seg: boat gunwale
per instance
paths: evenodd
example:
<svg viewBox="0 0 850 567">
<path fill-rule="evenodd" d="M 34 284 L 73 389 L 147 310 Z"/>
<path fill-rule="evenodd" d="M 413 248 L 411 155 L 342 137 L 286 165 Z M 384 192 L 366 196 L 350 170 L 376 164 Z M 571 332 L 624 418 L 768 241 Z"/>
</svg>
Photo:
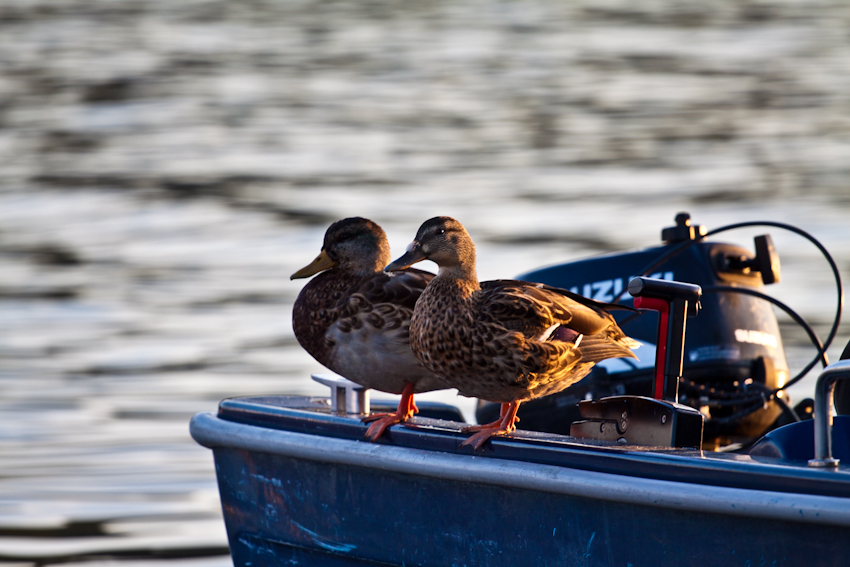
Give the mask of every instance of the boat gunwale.
<svg viewBox="0 0 850 567">
<path fill-rule="evenodd" d="M 491 439 L 476 455 L 490 458 L 520 461 L 653 479 L 685 481 L 689 483 L 791 493 L 803 493 L 850 498 L 850 469 L 841 467 L 825 470 L 809 467 L 805 461 L 782 460 L 766 457 L 753 458 L 748 455 L 683 448 L 637 446 L 531 431 L 518 430 L 509 437 Z M 330 412 L 325 398 L 301 396 L 262 396 L 225 399 L 219 405 L 219 417 L 231 421 L 275 429 L 353 440 L 362 440 L 366 429 L 358 417 Z M 380 442 L 434 451 L 471 455 L 471 448 L 460 446 L 467 436 L 460 431 L 465 424 L 417 417 L 400 426 L 393 426 Z"/>
<path fill-rule="evenodd" d="M 266 453 L 330 464 L 370 468 L 390 472 L 453 481 L 494 485 L 512 489 L 524 489 L 635 505 L 659 507 L 683 511 L 719 514 L 850 527 L 850 499 L 843 497 L 712 485 L 586 470 L 564 466 L 486 457 L 360 441 L 259 426 L 227 420 L 210 413 L 201 413 L 192 418 L 190 432 L 198 443 L 210 449 L 235 449 Z"/>
</svg>

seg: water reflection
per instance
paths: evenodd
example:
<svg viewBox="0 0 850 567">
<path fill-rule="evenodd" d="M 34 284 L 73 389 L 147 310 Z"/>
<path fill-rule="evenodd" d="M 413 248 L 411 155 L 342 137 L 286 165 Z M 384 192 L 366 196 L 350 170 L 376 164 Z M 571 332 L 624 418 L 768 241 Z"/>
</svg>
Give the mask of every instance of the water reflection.
<svg viewBox="0 0 850 567">
<path fill-rule="evenodd" d="M 307 376 L 320 368 L 294 342 L 288 319 L 299 286 L 287 276 L 315 256 L 328 222 L 350 215 L 370 216 L 386 229 L 394 251 L 403 249 L 423 219 L 442 213 L 461 219 L 478 243 L 481 279 L 508 277 L 536 267 L 601 252 L 652 245 L 680 209 L 712 228 L 734 221 L 768 219 L 797 224 L 823 240 L 846 273 L 850 260 L 848 165 L 848 5 L 840 2 L 681 3 L 677 2 L 434 2 L 423 5 L 290 2 L 48 2 L 31 0 L 0 7 L 0 415 L 0 561 L 99 565 L 114 555 L 129 566 L 167 560 L 183 565 L 228 563 L 210 455 L 188 439 L 187 419 L 230 395 L 320 392 Z M 833 308 L 828 270 L 805 241 L 772 232 L 783 261 L 783 283 L 771 291 L 825 328 Z M 811 357 L 803 337 L 785 325 L 792 371 Z M 753 232 L 733 235 L 749 248 Z M 810 391 L 811 381 L 791 393 L 798 398 Z"/>
</svg>

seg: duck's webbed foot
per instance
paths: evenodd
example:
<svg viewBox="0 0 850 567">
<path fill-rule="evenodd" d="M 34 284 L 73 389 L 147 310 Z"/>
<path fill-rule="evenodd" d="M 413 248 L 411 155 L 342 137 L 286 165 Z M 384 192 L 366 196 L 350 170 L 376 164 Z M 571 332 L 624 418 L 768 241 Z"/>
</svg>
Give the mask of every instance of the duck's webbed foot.
<svg viewBox="0 0 850 567">
<path fill-rule="evenodd" d="M 520 402 L 516 401 L 509 404 L 502 404 L 502 418 L 498 421 L 489 424 L 464 428 L 464 432 L 472 430 L 477 432 L 464 441 L 460 446 L 471 445 L 474 450 L 478 450 L 486 441 L 492 437 L 502 435 L 506 435 L 512 432 L 516 429 L 516 424 L 519 420 L 516 415 Z"/>
<path fill-rule="evenodd" d="M 501 406 L 499 418 L 491 423 L 475 425 L 466 427 L 461 430 L 462 433 L 472 433 L 494 428 L 498 428 L 502 423 L 509 409 L 511 404 L 507 403 L 502 403 Z M 514 424 L 519 422 L 520 418 L 514 416 Z"/>
<path fill-rule="evenodd" d="M 413 391 L 414 387 L 413 383 L 405 383 L 401 398 L 397 410 L 391 413 L 380 413 L 371 415 L 363 418 L 362 423 L 371 423 L 365 435 L 365 439 L 369 441 L 375 441 L 383 435 L 387 428 L 393 425 L 404 422 L 418 412 L 413 399 Z"/>
</svg>

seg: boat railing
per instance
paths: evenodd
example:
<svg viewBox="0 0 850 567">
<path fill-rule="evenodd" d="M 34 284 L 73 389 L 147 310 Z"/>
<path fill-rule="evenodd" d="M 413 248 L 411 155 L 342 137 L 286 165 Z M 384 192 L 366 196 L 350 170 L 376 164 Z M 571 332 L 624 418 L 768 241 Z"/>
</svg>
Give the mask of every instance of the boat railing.
<svg viewBox="0 0 850 567">
<path fill-rule="evenodd" d="M 833 458 L 832 452 L 833 399 L 835 386 L 838 381 L 850 379 L 850 360 L 841 360 L 828 366 L 818 377 L 815 390 L 814 415 L 814 439 L 815 449 L 814 458 L 808 461 L 808 465 L 814 467 L 838 467 L 839 459 Z"/>
</svg>

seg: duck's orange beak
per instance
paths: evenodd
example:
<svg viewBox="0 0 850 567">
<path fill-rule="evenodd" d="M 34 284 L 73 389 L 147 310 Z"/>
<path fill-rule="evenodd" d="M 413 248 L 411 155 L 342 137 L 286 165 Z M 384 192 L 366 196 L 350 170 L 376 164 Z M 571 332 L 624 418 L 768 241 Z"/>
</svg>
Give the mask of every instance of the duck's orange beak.
<svg viewBox="0 0 850 567">
<path fill-rule="evenodd" d="M 331 259 L 323 249 L 319 255 L 308 265 L 302 268 L 290 276 L 291 280 L 309 277 L 323 271 L 331 268 L 337 265 L 337 262 Z"/>
</svg>

